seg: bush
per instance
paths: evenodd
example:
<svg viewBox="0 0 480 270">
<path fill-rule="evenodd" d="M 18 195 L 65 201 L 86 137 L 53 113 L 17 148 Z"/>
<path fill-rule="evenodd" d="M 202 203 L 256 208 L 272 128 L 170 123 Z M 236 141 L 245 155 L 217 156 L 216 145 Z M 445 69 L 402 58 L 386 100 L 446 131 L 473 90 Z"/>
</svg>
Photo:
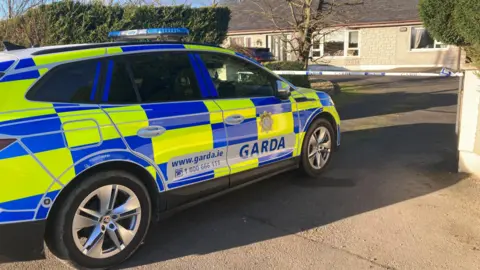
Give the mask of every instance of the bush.
<svg viewBox="0 0 480 270">
<path fill-rule="evenodd" d="M 273 70 L 297 70 L 302 71 L 304 70 L 303 63 L 295 61 L 278 61 L 274 62 L 269 62 L 264 64 L 268 69 Z M 308 76 L 298 75 L 283 75 L 284 76 L 281 76 L 294 85 L 300 87 L 310 88 L 311 87 L 310 82 Z"/>
<path fill-rule="evenodd" d="M 420 11 L 420 15 L 426 27 L 435 39 L 445 43 L 463 47 L 467 53 L 467 57 L 472 61 L 474 65 L 480 68 L 480 0 L 421 0 L 419 5 Z"/>
<path fill-rule="evenodd" d="M 460 46 L 465 44 L 465 40 L 458 32 L 457 26 L 453 19 L 453 14 L 457 0 L 421 0 L 419 5 L 420 11 L 420 15 L 429 33 L 436 39 L 449 44 L 459 45 Z"/>
<path fill-rule="evenodd" d="M 249 48 L 240 45 L 234 44 L 230 44 L 230 45 L 225 47 L 226 49 L 234 51 L 248 57 L 253 59 L 253 56 L 250 50 L 247 49 Z"/>
<path fill-rule="evenodd" d="M 466 60 L 467 63 L 470 63 L 477 68 L 480 69 L 480 44 L 476 45 L 474 45 L 465 47 L 466 55 L 467 59 Z"/>
<path fill-rule="evenodd" d="M 25 14 L 17 18 L 0 22 L 0 38 L 29 47 L 35 44 L 42 46 L 46 45 L 100 42 L 108 41 L 108 32 L 117 30 L 165 27 L 185 27 L 190 30 L 190 34 L 185 41 L 198 42 L 220 45 L 226 37 L 230 15 L 230 10 L 225 7 L 216 7 L 194 8 L 185 5 L 175 6 L 163 6 L 157 7 L 152 5 L 138 6 L 121 6 L 117 5 L 106 6 L 97 1 L 90 4 L 85 4 L 75 1 L 61 1 L 31 9 Z M 46 22 L 40 25 L 39 21 Z"/>
<path fill-rule="evenodd" d="M 456 0 L 456 4 L 455 9 L 453 13 L 454 19 L 455 24 L 457 25 L 458 31 L 463 38 L 470 44 L 480 44 L 480 0 Z"/>
</svg>

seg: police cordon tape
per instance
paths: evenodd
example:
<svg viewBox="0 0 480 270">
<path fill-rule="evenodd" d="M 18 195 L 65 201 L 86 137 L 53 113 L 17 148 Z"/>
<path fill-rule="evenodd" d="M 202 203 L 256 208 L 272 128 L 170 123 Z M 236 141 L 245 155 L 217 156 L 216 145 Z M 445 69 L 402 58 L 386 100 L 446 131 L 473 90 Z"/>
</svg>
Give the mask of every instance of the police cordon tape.
<svg viewBox="0 0 480 270">
<path fill-rule="evenodd" d="M 463 77 L 463 73 L 459 72 L 455 73 L 444 68 L 438 73 L 425 73 L 417 72 L 419 73 L 385 72 L 362 72 L 340 71 L 287 71 L 272 71 L 279 75 L 295 75 L 318 76 L 406 76 L 429 77 Z"/>
</svg>

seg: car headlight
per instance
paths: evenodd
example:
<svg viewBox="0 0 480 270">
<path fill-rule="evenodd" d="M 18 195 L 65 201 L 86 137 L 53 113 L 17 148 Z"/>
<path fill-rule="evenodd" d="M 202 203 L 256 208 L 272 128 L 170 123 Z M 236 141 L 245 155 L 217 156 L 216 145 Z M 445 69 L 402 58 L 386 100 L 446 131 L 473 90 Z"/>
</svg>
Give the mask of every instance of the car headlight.
<svg viewBox="0 0 480 270">
<path fill-rule="evenodd" d="M 329 94 L 329 99 L 331 104 L 333 105 L 331 106 L 335 106 L 335 104 L 331 96 Z"/>
</svg>

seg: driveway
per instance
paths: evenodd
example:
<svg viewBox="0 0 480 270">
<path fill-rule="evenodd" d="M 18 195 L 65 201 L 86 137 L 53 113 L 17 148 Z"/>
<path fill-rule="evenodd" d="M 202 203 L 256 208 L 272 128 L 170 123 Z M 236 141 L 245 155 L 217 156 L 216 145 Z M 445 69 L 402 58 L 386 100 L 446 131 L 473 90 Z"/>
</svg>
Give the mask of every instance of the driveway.
<svg viewBox="0 0 480 270">
<path fill-rule="evenodd" d="M 480 181 L 455 173 L 455 132 L 457 79 L 451 78 L 437 78 L 333 77 L 347 90 L 334 98 L 343 121 L 342 147 L 335 157 L 329 171 L 322 178 L 313 181 L 301 178 L 293 172 L 272 178 L 178 214 L 156 226 L 149 235 L 144 246 L 121 268 L 158 269 L 477 269 L 480 265 Z M 65 269 L 66 265 L 50 256 L 46 261 L 0 265 L 0 269 Z"/>
</svg>

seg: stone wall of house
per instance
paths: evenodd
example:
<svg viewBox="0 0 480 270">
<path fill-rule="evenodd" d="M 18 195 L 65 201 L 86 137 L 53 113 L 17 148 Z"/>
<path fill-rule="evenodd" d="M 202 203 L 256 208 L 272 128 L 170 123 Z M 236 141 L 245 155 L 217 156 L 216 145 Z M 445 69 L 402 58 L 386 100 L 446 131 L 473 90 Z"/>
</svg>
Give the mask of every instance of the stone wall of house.
<svg viewBox="0 0 480 270">
<path fill-rule="evenodd" d="M 394 27 L 397 33 L 396 60 L 397 65 L 428 65 L 446 67 L 456 70 L 459 48 L 454 46 L 449 46 L 445 49 L 419 50 L 411 50 L 410 48 L 412 27 L 408 27 L 408 30 L 405 32 L 401 32 L 399 27 Z"/>
<path fill-rule="evenodd" d="M 452 69 L 456 69 L 458 64 L 459 48 L 454 46 L 448 46 L 448 48 L 428 49 L 423 49 L 411 50 L 411 43 L 412 27 L 417 25 L 412 25 L 408 26 L 378 27 L 359 28 L 359 56 L 345 56 L 325 57 L 313 60 L 310 64 L 326 65 L 350 69 L 389 69 L 399 67 L 447 67 Z M 249 39 L 252 47 L 265 47 L 269 48 L 272 42 L 273 33 L 267 33 L 263 34 L 231 34 L 225 41 L 224 46 L 228 46 L 231 38 L 242 38 L 245 42 Z M 294 60 L 295 56 L 293 53 L 288 53 L 287 59 Z M 464 54 L 462 54 L 460 63 L 464 63 Z M 278 57 L 279 52 L 275 52 L 276 56 Z"/>
<path fill-rule="evenodd" d="M 396 47 L 397 37 L 396 37 L 398 30 L 395 28 L 386 27 L 384 28 L 365 28 L 360 30 L 360 65 L 396 65 Z M 347 65 L 349 64 L 347 59 Z"/>
<path fill-rule="evenodd" d="M 325 57 L 316 62 L 319 64 L 323 64 L 351 69 L 380 69 L 383 67 L 386 69 L 398 67 L 447 67 L 453 69 L 457 69 L 457 63 L 459 48 L 454 46 L 449 46 L 448 48 L 436 49 L 413 50 L 410 48 L 412 29 L 413 25 L 409 26 L 381 27 L 360 28 L 360 47 L 359 56 L 339 57 Z M 460 55 L 462 60 L 465 55 Z M 315 62 L 310 63 L 315 65 Z"/>
</svg>

